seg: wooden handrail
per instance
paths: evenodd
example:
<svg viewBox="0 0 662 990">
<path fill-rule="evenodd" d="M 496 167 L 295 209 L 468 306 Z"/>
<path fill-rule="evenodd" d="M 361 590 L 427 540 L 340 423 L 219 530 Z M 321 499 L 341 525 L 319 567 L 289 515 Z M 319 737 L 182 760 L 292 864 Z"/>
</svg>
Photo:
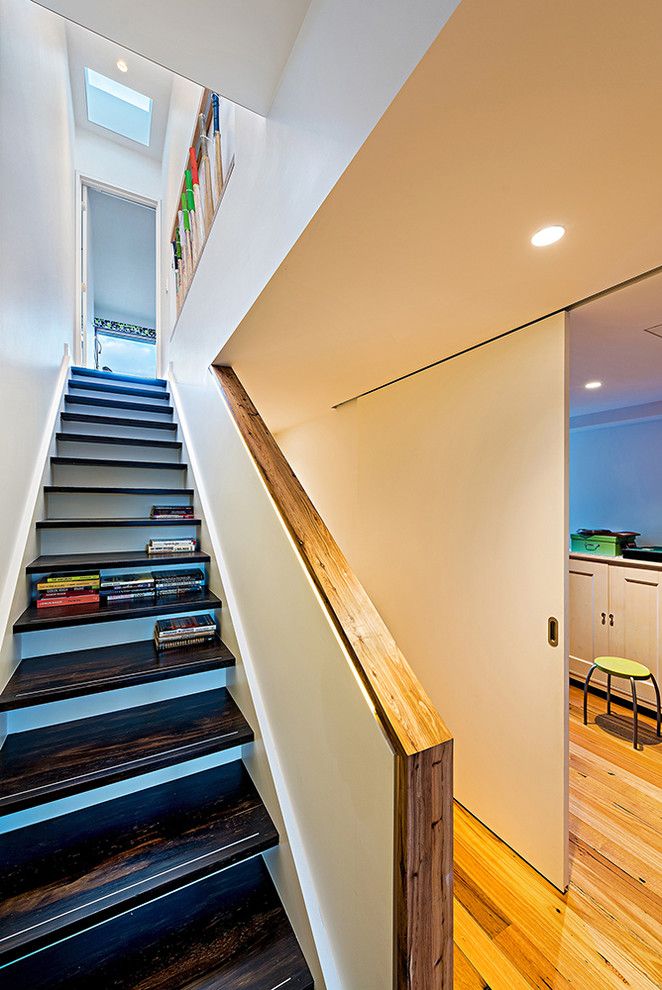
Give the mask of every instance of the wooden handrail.
<svg viewBox="0 0 662 990">
<path fill-rule="evenodd" d="M 394 882 L 395 990 L 453 990 L 452 900 L 452 776 L 453 744 L 450 732 L 398 648 L 387 627 L 295 475 L 232 368 L 212 366 L 224 400 L 317 589 L 395 754 L 394 808 L 395 812 Z"/>
</svg>

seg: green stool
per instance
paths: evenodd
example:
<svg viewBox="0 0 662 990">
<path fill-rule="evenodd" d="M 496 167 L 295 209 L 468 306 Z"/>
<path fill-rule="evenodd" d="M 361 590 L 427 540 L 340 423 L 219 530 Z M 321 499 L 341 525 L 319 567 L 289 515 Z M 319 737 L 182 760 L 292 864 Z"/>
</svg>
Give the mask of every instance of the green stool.
<svg viewBox="0 0 662 990">
<path fill-rule="evenodd" d="M 636 681 L 651 680 L 655 691 L 657 704 L 657 737 L 661 736 L 662 710 L 661 706 L 660 691 L 655 678 L 649 669 L 642 664 L 625 658 L 609 656 L 602 656 L 595 659 L 586 676 L 584 687 L 584 697 L 583 722 L 587 725 L 587 699 L 589 682 L 594 671 L 598 669 L 607 674 L 607 713 L 611 714 L 611 680 L 612 676 L 620 677 L 629 679 L 632 691 L 634 724 L 633 733 L 633 743 L 635 750 L 638 749 L 638 712 L 636 688 Z"/>
</svg>

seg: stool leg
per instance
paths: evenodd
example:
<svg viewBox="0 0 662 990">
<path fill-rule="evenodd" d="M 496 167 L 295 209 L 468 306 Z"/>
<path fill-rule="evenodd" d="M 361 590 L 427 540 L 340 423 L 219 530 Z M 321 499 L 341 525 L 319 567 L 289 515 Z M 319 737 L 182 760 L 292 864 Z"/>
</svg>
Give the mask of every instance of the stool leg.
<svg viewBox="0 0 662 990">
<path fill-rule="evenodd" d="M 633 703 L 633 745 L 636 751 L 638 748 L 638 712 L 636 688 L 636 683 L 634 678 L 630 678 Z"/>
<path fill-rule="evenodd" d="M 651 673 L 651 680 L 653 684 L 656 696 L 657 706 L 656 704 L 657 716 L 657 736 L 661 737 L 662 709 L 660 693 L 660 689 L 655 678 Z"/>
<path fill-rule="evenodd" d="M 583 716 L 583 721 L 585 726 L 587 723 L 587 703 L 588 687 L 590 679 L 593 673 L 596 668 L 596 664 L 593 664 L 587 673 L 584 686 Z"/>
<path fill-rule="evenodd" d="M 610 715 L 611 713 L 611 685 L 612 675 L 608 673 L 607 678 L 607 714 Z"/>
</svg>

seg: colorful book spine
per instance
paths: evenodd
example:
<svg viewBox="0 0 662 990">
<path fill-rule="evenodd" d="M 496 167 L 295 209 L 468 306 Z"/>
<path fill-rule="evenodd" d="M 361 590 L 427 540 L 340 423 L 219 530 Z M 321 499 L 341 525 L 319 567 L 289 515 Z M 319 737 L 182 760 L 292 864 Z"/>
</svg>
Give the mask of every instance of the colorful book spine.
<svg viewBox="0 0 662 990">
<path fill-rule="evenodd" d="M 99 596 L 91 594 L 89 595 L 83 595 L 59 598 L 57 597 L 39 598 L 36 602 L 37 608 L 54 607 L 63 607 L 87 604 L 99 604 Z"/>
<path fill-rule="evenodd" d="M 215 633 L 202 637 L 192 637 L 170 641 L 164 641 L 155 637 L 155 646 L 158 651 L 163 651 L 204 645 L 215 641 L 216 637 Z"/>
</svg>

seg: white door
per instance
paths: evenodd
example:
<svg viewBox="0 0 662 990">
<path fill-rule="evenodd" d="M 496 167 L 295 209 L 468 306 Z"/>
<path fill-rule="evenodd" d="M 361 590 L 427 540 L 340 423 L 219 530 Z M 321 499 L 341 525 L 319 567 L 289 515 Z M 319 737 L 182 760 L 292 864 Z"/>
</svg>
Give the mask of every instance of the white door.
<svg viewBox="0 0 662 990">
<path fill-rule="evenodd" d="M 608 621 L 610 654 L 625 657 L 642 663 L 648 667 L 659 682 L 661 672 L 662 614 L 662 573 L 651 569 L 611 566 L 610 571 L 609 597 L 610 609 Z M 655 698 L 652 684 L 643 682 L 637 685 L 637 692 L 640 699 L 654 706 Z M 630 693 L 628 682 L 614 678 L 614 687 L 628 697 Z"/>
<path fill-rule="evenodd" d="M 455 789 L 458 800 L 560 889 L 567 884 L 567 668 L 565 606 L 567 575 L 567 432 L 565 316 L 561 314 L 471 351 L 357 401 L 360 510 L 356 551 L 350 559 L 404 652 L 455 736 Z M 548 642 L 548 618 L 558 620 L 558 647 Z"/>
</svg>

